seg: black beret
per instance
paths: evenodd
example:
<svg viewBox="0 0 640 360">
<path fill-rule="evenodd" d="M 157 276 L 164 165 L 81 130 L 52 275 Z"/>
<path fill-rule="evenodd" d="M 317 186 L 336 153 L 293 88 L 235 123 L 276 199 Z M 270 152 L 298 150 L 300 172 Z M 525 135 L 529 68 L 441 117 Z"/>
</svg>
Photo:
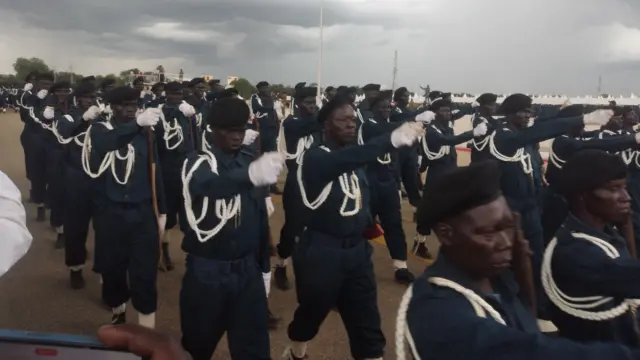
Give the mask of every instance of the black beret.
<svg viewBox="0 0 640 360">
<path fill-rule="evenodd" d="M 270 85 L 267 81 L 261 81 L 257 83 L 256 88 L 259 88 L 271 86 Z"/>
<path fill-rule="evenodd" d="M 325 90 L 325 92 L 329 92 L 335 89 L 333 86 L 328 86 Z"/>
<path fill-rule="evenodd" d="M 365 91 L 380 91 L 381 87 L 381 85 L 379 84 L 373 84 L 372 83 L 365 85 L 362 89 Z"/>
<path fill-rule="evenodd" d="M 557 186 L 559 193 L 569 199 L 575 194 L 579 194 L 595 190 L 603 186 L 611 181 L 625 179 L 629 169 L 620 156 L 600 150 L 589 149 L 580 151 L 576 153 L 567 160 L 559 174 Z"/>
<path fill-rule="evenodd" d="M 516 93 L 518 94 L 513 94 L 504 99 L 500 107 L 500 112 L 506 115 L 515 114 L 518 112 L 531 108 L 532 104 L 532 98 L 524 94 Z"/>
<path fill-rule="evenodd" d="M 317 94 L 317 87 L 304 87 L 302 88 L 296 89 L 295 96 L 296 99 L 300 99 L 308 97 L 315 97 Z"/>
<path fill-rule="evenodd" d="M 489 93 L 485 93 L 481 95 L 476 99 L 476 102 L 482 106 L 486 105 L 495 104 L 497 101 L 497 95 L 495 94 Z"/>
<path fill-rule="evenodd" d="M 166 83 L 160 82 L 156 82 L 158 83 L 153 84 L 151 88 L 152 91 L 156 91 L 160 88 L 164 88 L 165 84 Z"/>
<path fill-rule="evenodd" d="M 100 85 L 100 88 L 103 89 L 109 86 L 114 85 L 115 85 L 116 82 L 114 78 L 109 78 L 111 77 L 103 79 Z"/>
<path fill-rule="evenodd" d="M 90 82 L 85 81 L 77 85 L 73 92 L 73 94 L 76 98 L 81 97 L 88 95 L 92 93 L 95 93 L 96 89 L 95 85 Z"/>
<path fill-rule="evenodd" d="M 107 94 L 107 100 L 109 104 L 114 105 L 121 104 L 125 102 L 130 102 L 137 101 L 140 95 L 140 91 L 136 89 L 129 86 L 120 86 L 115 88 Z"/>
<path fill-rule="evenodd" d="M 175 81 L 174 81 L 167 83 L 165 86 L 165 91 L 168 93 L 176 93 L 182 91 L 183 87 L 184 86 L 180 83 Z"/>
<path fill-rule="evenodd" d="M 49 91 L 52 92 L 59 90 L 66 90 L 68 91 L 71 87 L 71 85 L 69 81 L 60 81 L 55 83 L 50 87 Z"/>
<path fill-rule="evenodd" d="M 317 117 L 317 121 L 322 124 L 326 121 L 335 110 L 343 106 L 347 105 L 351 106 L 351 100 L 348 93 L 342 93 L 338 94 L 326 103 L 320 110 Z"/>
<path fill-rule="evenodd" d="M 422 199 L 417 209 L 417 229 L 419 233 L 425 234 L 437 224 L 460 215 L 469 210 L 495 201 L 501 195 L 500 184 L 501 172 L 497 160 L 490 159 L 472 164 L 466 167 L 453 168 L 426 185 Z"/>
<path fill-rule="evenodd" d="M 53 73 L 37 73 L 37 80 L 45 80 L 54 81 L 55 77 Z"/>
<path fill-rule="evenodd" d="M 439 98 L 431 103 L 429 106 L 430 110 L 435 111 L 436 111 L 442 107 L 451 107 L 452 103 L 450 100 Z"/>
<path fill-rule="evenodd" d="M 133 84 L 136 85 L 134 84 L 144 83 L 144 78 L 141 76 L 134 78 Z"/>
<path fill-rule="evenodd" d="M 382 101 L 387 100 L 391 101 L 392 96 L 393 92 L 392 90 L 383 90 L 385 91 L 380 91 L 376 97 L 370 101 L 370 106 L 372 107 L 376 105 L 378 103 Z"/>
<path fill-rule="evenodd" d="M 301 82 L 297 83 L 294 87 L 294 90 L 297 90 L 302 88 L 306 86 L 306 82 Z"/>
<path fill-rule="evenodd" d="M 408 92 L 408 89 L 405 87 L 400 87 L 395 90 L 394 96 L 398 96 L 402 95 L 407 92 Z"/>
<path fill-rule="evenodd" d="M 201 83 L 205 83 L 205 80 L 203 78 L 199 77 L 198 78 L 194 78 L 190 81 L 188 82 L 188 86 L 190 87 L 194 87 L 199 84 Z"/>
</svg>

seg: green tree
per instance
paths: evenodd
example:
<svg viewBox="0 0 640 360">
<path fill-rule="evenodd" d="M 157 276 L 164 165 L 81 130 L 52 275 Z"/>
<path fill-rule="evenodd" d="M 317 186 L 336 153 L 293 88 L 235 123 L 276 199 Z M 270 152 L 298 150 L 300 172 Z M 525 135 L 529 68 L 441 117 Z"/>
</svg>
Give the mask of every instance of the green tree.
<svg viewBox="0 0 640 360">
<path fill-rule="evenodd" d="M 253 86 L 253 84 L 246 79 L 244 78 L 239 78 L 235 81 L 233 81 L 230 85 L 233 87 L 238 90 L 240 96 L 246 99 L 248 99 L 252 94 L 256 92 L 257 89 Z"/>
<path fill-rule="evenodd" d="M 33 57 L 31 58 L 18 57 L 13 65 L 13 67 L 16 73 L 15 76 L 19 79 L 24 79 L 30 72 L 35 71 L 44 73 L 52 71 L 49 67 L 42 59 Z"/>
<path fill-rule="evenodd" d="M 56 75 L 56 81 L 68 81 L 72 84 L 74 85 L 78 84 L 83 77 L 83 75 L 69 72 L 57 72 Z"/>
</svg>

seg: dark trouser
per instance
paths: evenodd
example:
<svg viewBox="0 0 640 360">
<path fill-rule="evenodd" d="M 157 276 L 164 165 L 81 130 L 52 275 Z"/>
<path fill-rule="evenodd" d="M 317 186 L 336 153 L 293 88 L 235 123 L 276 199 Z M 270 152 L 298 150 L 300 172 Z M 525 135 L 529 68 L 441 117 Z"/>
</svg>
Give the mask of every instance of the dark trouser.
<svg viewBox="0 0 640 360">
<path fill-rule="evenodd" d="M 281 230 L 279 242 L 277 245 L 277 251 L 278 255 L 281 259 L 285 259 L 291 256 L 296 243 L 295 239 L 300 235 L 304 228 L 304 222 L 300 217 L 302 212 L 298 211 L 298 201 L 296 201 L 296 183 L 295 174 L 287 175 L 287 181 L 285 184 L 282 196 L 282 204 L 285 217 L 285 221 Z"/>
<path fill-rule="evenodd" d="M 155 312 L 157 307 L 157 292 L 156 283 L 159 252 L 158 240 L 159 236 L 157 222 L 150 199 L 148 203 L 136 204 L 119 204 L 113 203 L 96 205 L 94 209 L 94 224 L 96 244 L 96 261 L 103 278 L 103 296 L 107 304 L 114 309 L 131 299 L 134 307 L 139 313 L 148 314 Z"/>
<path fill-rule="evenodd" d="M 93 214 L 92 191 L 92 179 L 81 169 L 67 165 L 65 180 L 68 189 L 66 199 L 64 226 L 65 238 L 65 262 L 68 267 L 77 267 L 85 264 L 87 252 L 86 247 L 89 225 Z"/>
<path fill-rule="evenodd" d="M 546 312 L 548 300 L 541 282 L 541 271 L 542 259 L 544 251 L 543 229 L 541 223 L 539 208 L 535 207 L 524 211 L 520 211 L 521 221 L 521 226 L 525 237 L 528 241 L 533 254 L 531 258 L 532 263 L 533 277 L 536 293 L 536 298 L 539 318 L 547 319 Z"/>
<path fill-rule="evenodd" d="M 21 133 L 20 137 L 20 141 L 23 149 L 25 165 L 25 170 L 27 179 L 31 181 L 31 165 L 30 160 L 29 162 L 31 152 L 30 152 L 28 140 L 29 138 L 28 129 L 27 131 L 26 126 Z"/>
<path fill-rule="evenodd" d="M 401 205 L 397 182 L 392 179 L 386 182 L 381 182 L 369 176 L 371 187 L 371 214 L 374 218 L 378 217 L 381 226 L 384 232 L 384 236 L 386 244 L 392 259 L 396 260 L 407 261 L 407 248 L 404 231 L 402 226 Z"/>
<path fill-rule="evenodd" d="M 29 154 L 27 158 L 30 170 L 30 179 L 32 187 L 33 202 L 37 204 L 44 204 L 47 196 L 47 190 L 46 161 L 48 148 L 44 135 L 39 133 L 28 133 L 26 137 L 27 151 Z"/>
<path fill-rule="evenodd" d="M 262 153 L 266 152 L 277 151 L 277 144 L 278 128 L 273 129 L 269 127 L 260 128 L 260 144 Z"/>
<path fill-rule="evenodd" d="M 163 172 L 163 183 L 166 197 L 167 219 L 165 230 L 172 229 L 177 225 L 180 224 L 180 230 L 184 232 L 184 227 L 188 226 L 186 218 L 185 209 L 184 211 L 183 184 L 181 178 L 181 171 L 177 171 L 173 172 Z"/>
<path fill-rule="evenodd" d="M 47 192 L 51 212 L 50 221 L 52 228 L 63 226 L 65 214 L 65 177 L 64 150 L 57 144 L 48 143 L 47 148 L 45 162 L 46 166 Z"/>
<path fill-rule="evenodd" d="M 270 359 L 270 348 L 268 328 L 268 305 L 261 270 L 254 255 L 252 254 L 244 258 L 233 261 L 219 261 L 188 255 L 186 269 L 180 294 L 180 311 L 183 348 L 196 360 L 210 360 L 221 338 L 226 331 L 231 358 L 235 360 Z"/>
<path fill-rule="evenodd" d="M 385 339 L 381 329 L 381 320 L 377 304 L 376 283 L 371 258 L 372 248 L 368 241 L 362 238 L 350 239 L 339 239 L 307 229 L 302 235 L 293 255 L 297 298 L 299 305 L 295 311 L 293 319 L 288 328 L 288 335 L 291 341 L 304 342 L 312 340 L 318 332 L 319 328 L 332 308 L 336 306 L 341 316 L 348 335 L 352 356 L 357 360 L 382 357 L 385 345 Z"/>
<path fill-rule="evenodd" d="M 543 238 L 545 246 L 554 238 L 557 231 L 561 226 L 565 220 L 569 212 L 569 208 L 567 203 L 562 196 L 557 193 L 552 187 L 548 187 L 544 190 L 543 203 L 543 208 L 541 216 L 541 223 L 543 230 Z"/>
</svg>

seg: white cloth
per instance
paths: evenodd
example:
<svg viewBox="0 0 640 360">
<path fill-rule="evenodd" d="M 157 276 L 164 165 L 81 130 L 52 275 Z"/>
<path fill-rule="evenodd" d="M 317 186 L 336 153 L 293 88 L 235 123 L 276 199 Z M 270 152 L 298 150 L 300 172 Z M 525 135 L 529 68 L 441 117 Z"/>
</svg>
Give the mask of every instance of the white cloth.
<svg viewBox="0 0 640 360">
<path fill-rule="evenodd" d="M 48 120 L 52 120 L 55 116 L 55 112 L 53 107 L 48 106 L 44 109 L 43 114 L 44 118 Z"/>
<path fill-rule="evenodd" d="M 473 136 L 476 137 L 483 136 L 487 133 L 488 129 L 486 123 L 483 122 L 479 124 L 473 129 Z"/>
<path fill-rule="evenodd" d="M 43 99 L 45 99 L 48 94 L 48 90 L 42 89 L 44 90 L 40 90 L 37 94 L 37 97 L 42 100 Z"/>
<path fill-rule="evenodd" d="M 429 123 L 435 119 L 435 113 L 431 111 L 426 111 L 422 113 L 417 115 L 415 118 L 416 121 L 424 122 L 425 123 Z"/>
<path fill-rule="evenodd" d="M 425 132 L 423 123 L 419 122 L 406 122 L 396 129 L 391 133 L 391 142 L 394 148 L 398 148 L 412 145 L 422 136 L 423 136 Z"/>
<path fill-rule="evenodd" d="M 585 125 L 593 125 L 602 126 L 606 124 L 614 114 L 613 110 L 607 109 L 600 109 L 592 112 L 583 116 L 583 121 Z"/>
<path fill-rule="evenodd" d="M 195 108 L 191 105 L 184 101 L 179 105 L 179 110 L 185 115 L 183 116 L 189 117 L 194 116 L 196 113 Z"/>
<path fill-rule="evenodd" d="M 267 152 L 250 164 L 248 170 L 250 181 L 256 186 L 260 186 L 271 185 L 276 183 L 280 174 L 284 167 L 285 159 L 283 154 L 276 152 Z"/>
<path fill-rule="evenodd" d="M 155 126 L 158 122 L 160 118 L 161 110 L 157 108 L 149 108 L 142 113 L 137 116 L 136 121 L 138 125 L 142 127 L 147 126 Z"/>
<path fill-rule="evenodd" d="M 4 275 L 14 264 L 26 254 L 32 243 L 32 236 L 29 231 L 26 224 L 26 214 L 24 206 L 22 204 L 20 191 L 7 175 L 0 171 L 0 232 L 2 236 L 0 240 L 0 276 Z"/>
<path fill-rule="evenodd" d="M 243 145 L 247 146 L 253 144 L 258 137 L 259 136 L 259 132 L 251 129 L 248 129 L 245 131 L 245 135 L 243 139 Z"/>
<path fill-rule="evenodd" d="M 100 115 L 102 111 L 101 110 L 98 106 L 94 105 L 87 109 L 88 110 L 84 112 L 83 117 L 83 119 L 86 121 L 92 120 L 96 118 Z"/>
</svg>

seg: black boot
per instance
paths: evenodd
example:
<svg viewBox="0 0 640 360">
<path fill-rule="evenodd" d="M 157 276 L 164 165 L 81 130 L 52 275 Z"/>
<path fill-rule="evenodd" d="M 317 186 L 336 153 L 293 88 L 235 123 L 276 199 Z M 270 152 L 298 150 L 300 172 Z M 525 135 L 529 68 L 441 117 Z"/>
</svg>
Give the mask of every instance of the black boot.
<svg viewBox="0 0 640 360">
<path fill-rule="evenodd" d="M 282 358 L 286 360 L 301 360 L 308 359 L 308 355 L 305 354 L 305 356 L 300 358 L 295 356 L 291 348 L 289 348 L 285 350 L 285 353 Z"/>
<path fill-rule="evenodd" d="M 167 243 L 162 243 L 162 262 L 164 266 L 164 269 L 161 268 L 162 271 L 171 271 L 175 268 L 174 267 L 172 260 L 169 253 L 169 244 Z"/>
<path fill-rule="evenodd" d="M 268 311 L 268 326 L 270 330 L 277 330 L 282 321 L 282 318 L 272 313 L 270 309 Z"/>
<path fill-rule="evenodd" d="M 409 270 L 405 268 L 400 268 L 402 269 L 396 269 L 394 276 L 396 282 L 401 284 L 408 285 L 412 283 L 415 279 L 415 277 Z"/>
<path fill-rule="evenodd" d="M 37 209 L 37 214 L 36 221 L 39 222 L 44 222 L 46 219 L 46 208 L 43 206 L 38 206 Z"/>
<path fill-rule="evenodd" d="M 85 279 L 84 281 L 82 270 L 71 270 L 70 273 L 70 284 L 72 289 L 77 290 L 83 289 L 85 286 Z"/>
<path fill-rule="evenodd" d="M 276 266 L 275 269 L 274 274 L 275 280 L 275 284 L 277 288 L 283 291 L 287 291 L 291 289 L 290 283 L 287 276 L 287 267 L 285 266 Z"/>
<path fill-rule="evenodd" d="M 427 260 L 431 260 L 433 259 L 433 255 L 432 255 L 424 242 L 415 241 L 413 247 L 413 253 L 418 256 L 422 258 Z"/>
<path fill-rule="evenodd" d="M 54 248 L 57 249 L 63 249 L 65 246 L 65 237 L 63 233 L 58 233 L 57 236 L 57 238 L 54 244 Z"/>
</svg>

